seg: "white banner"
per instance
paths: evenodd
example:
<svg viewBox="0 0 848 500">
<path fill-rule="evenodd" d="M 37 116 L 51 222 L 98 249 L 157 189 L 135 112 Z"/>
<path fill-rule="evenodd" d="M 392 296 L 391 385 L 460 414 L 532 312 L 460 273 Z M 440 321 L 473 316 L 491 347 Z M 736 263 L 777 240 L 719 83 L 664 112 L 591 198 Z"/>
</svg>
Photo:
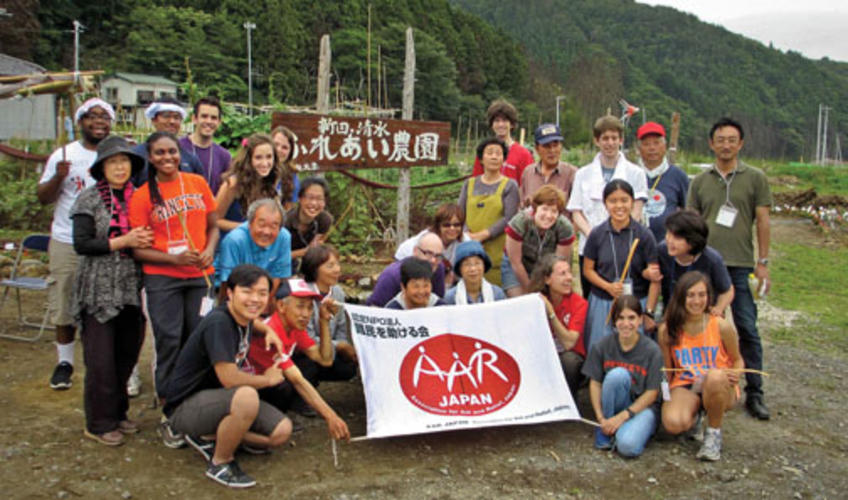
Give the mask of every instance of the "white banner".
<svg viewBox="0 0 848 500">
<path fill-rule="evenodd" d="M 446 306 L 406 311 L 346 305 L 362 375 L 367 411 L 367 438 L 424 433 L 467 428 L 536 423 L 580 418 L 561 369 L 542 301 L 536 294 L 493 303 L 458 306 Z"/>
</svg>

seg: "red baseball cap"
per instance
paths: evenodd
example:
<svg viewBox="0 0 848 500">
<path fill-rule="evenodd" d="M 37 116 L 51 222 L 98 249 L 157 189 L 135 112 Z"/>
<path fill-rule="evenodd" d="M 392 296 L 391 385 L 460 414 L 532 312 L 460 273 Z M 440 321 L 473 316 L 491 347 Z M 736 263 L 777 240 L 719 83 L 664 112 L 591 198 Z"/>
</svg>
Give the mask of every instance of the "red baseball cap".
<svg viewBox="0 0 848 500">
<path fill-rule="evenodd" d="M 646 135 L 654 134 L 658 135 L 662 137 L 666 137 L 666 133 L 664 127 L 660 124 L 656 122 L 647 122 L 642 125 L 637 131 L 637 137 L 640 141 Z"/>
<path fill-rule="evenodd" d="M 303 279 L 297 278 L 290 279 L 282 279 L 276 293 L 276 299 L 282 299 L 289 296 L 302 297 L 317 299 L 321 299 L 322 296 L 316 287 L 307 283 Z"/>
</svg>

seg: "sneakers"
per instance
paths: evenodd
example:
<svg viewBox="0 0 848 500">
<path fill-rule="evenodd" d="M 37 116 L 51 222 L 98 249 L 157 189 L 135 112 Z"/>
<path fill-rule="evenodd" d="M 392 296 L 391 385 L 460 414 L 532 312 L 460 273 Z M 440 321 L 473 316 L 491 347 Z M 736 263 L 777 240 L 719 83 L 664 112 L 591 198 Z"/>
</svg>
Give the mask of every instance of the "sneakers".
<svg viewBox="0 0 848 500">
<path fill-rule="evenodd" d="M 706 428 L 706 431 L 703 444 L 696 456 L 699 459 L 705 461 L 716 461 L 720 460 L 721 454 L 721 446 L 722 442 L 721 429 Z"/>
<path fill-rule="evenodd" d="M 271 453 L 270 449 L 249 444 L 242 442 L 239 448 L 242 451 L 251 455 L 266 455 Z"/>
<path fill-rule="evenodd" d="M 139 396 L 141 391 L 142 383 L 138 370 L 138 367 L 136 366 L 130 376 L 127 382 L 127 395 L 132 398 Z"/>
<path fill-rule="evenodd" d="M 184 447 L 186 444 L 184 435 L 176 432 L 172 429 L 167 418 L 163 415 L 160 421 L 158 431 L 166 447 L 173 449 L 178 449 Z"/>
<path fill-rule="evenodd" d="M 94 434 L 85 429 L 84 432 L 84 436 L 89 438 L 101 444 L 108 446 L 118 446 L 123 444 L 124 440 L 123 433 L 118 430 L 115 430 L 100 434 Z"/>
<path fill-rule="evenodd" d="M 693 440 L 697 442 L 704 442 L 705 424 L 704 417 L 705 413 L 703 409 L 699 409 L 699 411 L 697 412 L 695 421 L 692 427 L 687 431 L 686 435 L 687 439 Z"/>
<path fill-rule="evenodd" d="M 236 461 L 234 460 L 230 462 L 216 465 L 210 461 L 205 474 L 211 479 L 225 486 L 232 488 L 248 488 L 256 485 L 255 480 L 241 470 Z"/>
<path fill-rule="evenodd" d="M 595 441 L 594 445 L 596 449 L 603 450 L 611 450 L 613 447 L 613 436 L 609 436 L 603 433 L 600 428 L 595 428 Z"/>
<path fill-rule="evenodd" d="M 210 462 L 214 454 L 215 448 L 215 441 L 205 439 L 201 437 L 194 437 L 186 434 L 184 437 L 186 443 L 189 445 L 202 455 L 205 461 Z"/>
<path fill-rule="evenodd" d="M 72 387 L 72 383 L 71 378 L 74 370 L 73 365 L 65 361 L 64 361 L 56 365 L 56 366 L 50 380 L 50 387 L 55 390 L 66 390 Z"/>
</svg>

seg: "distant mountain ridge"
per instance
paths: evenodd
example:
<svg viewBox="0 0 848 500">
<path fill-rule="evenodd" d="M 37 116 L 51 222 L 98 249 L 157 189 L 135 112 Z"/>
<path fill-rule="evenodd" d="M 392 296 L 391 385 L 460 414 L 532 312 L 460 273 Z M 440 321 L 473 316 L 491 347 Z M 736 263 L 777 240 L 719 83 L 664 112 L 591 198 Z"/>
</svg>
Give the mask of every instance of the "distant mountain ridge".
<svg viewBox="0 0 848 500">
<path fill-rule="evenodd" d="M 847 144 L 848 116 L 838 105 L 848 102 L 848 64 L 829 61 L 812 61 L 795 52 L 783 53 L 671 8 L 649 6 L 629 0 L 527 0 L 520 2 L 485 0 L 450 0 L 455 4 L 477 15 L 508 33 L 523 46 L 538 64 L 530 66 L 560 85 L 579 106 L 587 122 L 611 108 L 617 114 L 619 97 L 646 109 L 648 118 L 668 124 L 671 113 L 676 110 L 682 114 L 681 146 L 704 151 L 708 127 L 718 116 L 729 115 L 741 120 L 747 129 L 746 150 L 750 155 L 807 159 L 813 156 L 818 105 L 824 103 L 832 106 L 830 127 L 843 133 L 842 144 Z M 641 123 L 641 117 L 635 117 L 634 123 Z"/>
</svg>

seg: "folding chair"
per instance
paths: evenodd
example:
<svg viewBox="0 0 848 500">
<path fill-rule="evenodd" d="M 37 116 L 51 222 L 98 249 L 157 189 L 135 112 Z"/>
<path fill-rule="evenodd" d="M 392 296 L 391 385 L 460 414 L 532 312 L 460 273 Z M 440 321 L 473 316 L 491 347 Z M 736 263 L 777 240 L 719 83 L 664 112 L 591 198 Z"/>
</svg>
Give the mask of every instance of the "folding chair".
<svg viewBox="0 0 848 500">
<path fill-rule="evenodd" d="M 0 331 L 0 337 L 15 340 L 34 342 L 40 339 L 46 327 L 48 316 L 47 302 L 45 299 L 45 308 L 42 320 L 38 323 L 27 318 L 23 313 L 20 294 L 20 290 L 39 291 L 46 292 L 48 285 L 47 280 L 43 278 L 19 276 L 22 258 L 25 250 L 47 252 L 50 236 L 42 234 L 32 234 L 25 237 L 21 243 L 9 278 L 0 281 L 0 286 L 4 287 L 3 296 L 0 302 L 0 312 L 6 303 L 10 290 L 14 288 L 17 302 L 18 316 L 17 321 L 19 326 L 39 329 L 37 335 L 21 335 L 6 333 L 7 328 Z"/>
</svg>

